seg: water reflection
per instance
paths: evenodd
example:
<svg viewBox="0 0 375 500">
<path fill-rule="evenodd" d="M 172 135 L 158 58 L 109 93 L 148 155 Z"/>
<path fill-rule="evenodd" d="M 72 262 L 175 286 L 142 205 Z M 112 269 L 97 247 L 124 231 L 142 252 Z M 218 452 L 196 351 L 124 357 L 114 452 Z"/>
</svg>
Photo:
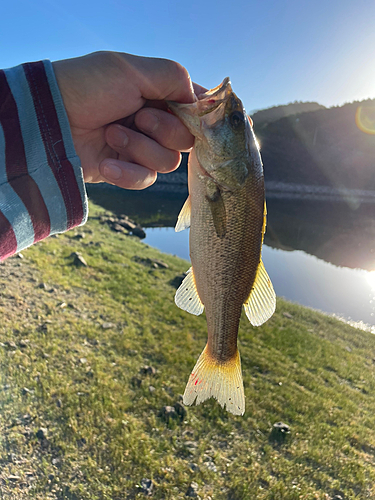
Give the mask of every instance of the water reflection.
<svg viewBox="0 0 375 500">
<path fill-rule="evenodd" d="M 304 200 L 300 199 L 289 200 L 269 197 L 267 201 L 268 209 L 268 222 L 263 253 L 265 265 L 274 285 L 277 294 L 295 302 L 346 318 L 375 325 L 375 204 L 367 203 L 360 204 L 354 208 L 344 202 Z M 173 229 L 179 212 L 186 198 L 186 192 L 172 194 L 160 192 L 132 192 L 115 189 L 106 189 L 89 186 L 88 190 L 90 198 L 104 207 L 118 214 L 124 213 L 135 219 L 148 229 L 146 242 L 164 251 L 189 260 L 188 239 L 188 230 L 176 234 Z M 162 228 L 150 229 L 158 226 L 166 226 Z"/>
<path fill-rule="evenodd" d="M 338 267 L 300 251 L 286 251 L 265 246 L 263 248 L 263 260 L 274 287 L 276 294 L 298 303 L 357 322 L 362 321 L 370 325 L 375 325 L 375 274 L 363 270 Z M 173 228 L 148 228 L 147 232 L 146 243 L 168 253 L 173 253 L 189 261 L 189 250 L 188 246 L 189 232 L 185 231 L 176 234 Z"/>
</svg>

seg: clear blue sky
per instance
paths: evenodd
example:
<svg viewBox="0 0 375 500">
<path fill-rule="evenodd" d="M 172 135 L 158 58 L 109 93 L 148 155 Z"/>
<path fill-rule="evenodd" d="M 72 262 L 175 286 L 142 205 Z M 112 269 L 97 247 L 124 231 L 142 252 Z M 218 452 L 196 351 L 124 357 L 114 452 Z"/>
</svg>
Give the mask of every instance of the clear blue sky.
<svg viewBox="0 0 375 500">
<path fill-rule="evenodd" d="M 78 56 L 97 50 L 108 49 L 177 60 L 189 70 L 193 80 L 207 87 L 217 86 L 225 76 L 230 76 L 235 91 L 243 101 L 248 111 L 299 100 L 314 101 L 330 106 L 375 96 L 375 0 L 218 0 L 214 2 L 167 0 L 74 0 L 12 0 L 2 2 L 0 25 L 0 67 L 4 68 L 24 62 L 48 58 L 53 60 Z"/>
</svg>

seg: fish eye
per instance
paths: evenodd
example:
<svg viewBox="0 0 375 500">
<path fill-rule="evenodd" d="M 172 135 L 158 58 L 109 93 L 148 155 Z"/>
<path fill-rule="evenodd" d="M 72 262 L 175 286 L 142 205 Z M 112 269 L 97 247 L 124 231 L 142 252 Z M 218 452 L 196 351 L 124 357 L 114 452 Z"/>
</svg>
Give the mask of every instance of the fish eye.
<svg viewBox="0 0 375 500">
<path fill-rule="evenodd" d="M 230 116 L 230 121 L 231 125 L 235 128 L 239 127 L 244 121 L 244 118 L 243 113 L 242 113 L 238 111 L 234 111 Z"/>
</svg>

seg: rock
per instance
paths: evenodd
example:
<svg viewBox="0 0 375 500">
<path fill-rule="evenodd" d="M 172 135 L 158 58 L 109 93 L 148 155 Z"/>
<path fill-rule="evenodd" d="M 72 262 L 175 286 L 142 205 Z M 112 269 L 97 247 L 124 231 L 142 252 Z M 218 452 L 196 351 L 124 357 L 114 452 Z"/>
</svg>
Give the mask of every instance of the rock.
<svg viewBox="0 0 375 500">
<path fill-rule="evenodd" d="M 333 496 L 332 499 L 333 500 L 344 500 L 344 497 L 339 494 L 337 494 Z"/>
<path fill-rule="evenodd" d="M 289 319 L 292 319 L 293 317 L 291 314 L 287 312 L 283 312 L 283 316 Z"/>
<path fill-rule="evenodd" d="M 8 347 L 13 350 L 16 350 L 17 348 L 17 346 L 14 341 L 6 341 L 4 344 Z"/>
<path fill-rule="evenodd" d="M 136 377 L 132 377 L 131 382 L 132 386 L 138 388 L 142 385 L 142 380 L 140 378 Z"/>
<path fill-rule="evenodd" d="M 175 420 L 179 417 L 178 416 L 174 407 L 172 406 L 165 406 L 161 409 L 160 416 L 167 422 L 169 422 L 170 419 Z"/>
<path fill-rule="evenodd" d="M 191 482 L 188 489 L 186 493 L 186 496 L 193 498 L 197 498 L 198 496 L 198 491 L 199 485 L 195 482 Z"/>
<path fill-rule="evenodd" d="M 62 408 L 63 404 L 61 399 L 57 399 L 56 401 L 56 405 L 58 408 Z"/>
<path fill-rule="evenodd" d="M 198 447 L 198 444 L 194 441 L 187 441 L 184 443 L 185 447 L 189 448 L 190 450 L 195 449 L 199 448 Z"/>
<path fill-rule="evenodd" d="M 28 347 L 30 341 L 27 339 L 21 339 L 19 342 L 19 346 L 22 348 L 24 348 Z"/>
<path fill-rule="evenodd" d="M 154 393 L 156 390 L 157 389 L 153 386 L 151 384 L 148 388 L 150 393 Z"/>
<path fill-rule="evenodd" d="M 73 265 L 77 266 L 78 267 L 87 267 L 88 265 L 84 258 L 83 257 L 79 252 L 74 252 L 69 256 L 72 257 L 73 257 Z"/>
<path fill-rule="evenodd" d="M 7 477 L 7 478 L 9 481 L 16 482 L 20 480 L 21 479 L 20 476 L 14 475 L 13 474 L 8 476 Z"/>
<path fill-rule="evenodd" d="M 290 426 L 282 422 L 278 422 L 274 424 L 271 432 L 269 438 L 270 441 L 275 441 L 281 443 L 285 441 L 287 437 L 290 433 Z"/>
<path fill-rule="evenodd" d="M 86 364 L 87 363 L 87 359 L 85 358 L 80 358 L 79 361 L 81 364 Z"/>
<path fill-rule="evenodd" d="M 111 226 L 112 231 L 119 232 L 123 233 L 128 234 L 128 232 L 122 225 L 115 223 Z"/>
<path fill-rule="evenodd" d="M 46 290 L 48 289 L 48 285 L 45 283 L 43 282 L 39 284 L 38 287 L 38 288 Z"/>
<path fill-rule="evenodd" d="M 144 239 L 146 237 L 146 233 L 145 232 L 141 226 L 137 226 L 132 230 L 132 234 L 135 236 L 139 237 L 140 239 Z"/>
<path fill-rule="evenodd" d="M 148 375 L 153 376 L 156 374 L 156 369 L 154 367 L 150 366 L 144 366 L 140 368 L 140 373 L 144 375 Z"/>
<path fill-rule="evenodd" d="M 24 257 L 24 255 L 22 253 L 18 253 L 17 256 L 18 258 L 23 259 Z"/>
<path fill-rule="evenodd" d="M 85 238 L 86 234 L 85 236 L 85 233 L 81 232 L 83 233 L 79 233 L 75 235 L 72 239 L 79 240 Z"/>
<path fill-rule="evenodd" d="M 176 276 L 171 280 L 170 280 L 169 284 L 173 286 L 174 288 L 178 289 L 182 282 L 186 276 L 188 274 L 184 273 Z"/>
<path fill-rule="evenodd" d="M 36 433 L 36 437 L 40 440 L 42 440 L 46 439 L 48 431 L 46 428 L 41 427 Z"/>
<path fill-rule="evenodd" d="M 133 349 L 129 349 L 128 352 L 129 355 L 132 356 L 136 356 L 138 353 L 138 351 Z"/>
<path fill-rule="evenodd" d="M 151 496 L 152 494 L 153 487 L 153 483 L 151 479 L 143 478 L 141 481 L 141 492 L 147 496 Z"/>
<path fill-rule="evenodd" d="M 102 323 L 101 327 L 104 329 L 108 329 L 116 327 L 117 326 L 113 323 L 109 322 L 105 322 L 103 323 Z"/>
<path fill-rule="evenodd" d="M 200 468 L 199 467 L 196 463 L 189 463 L 189 468 L 190 468 L 192 472 L 199 472 Z"/>
<path fill-rule="evenodd" d="M 211 461 L 207 461 L 206 464 L 207 469 L 211 471 L 212 472 L 216 473 L 217 472 L 217 468 L 215 464 Z"/>
<path fill-rule="evenodd" d="M 179 417 L 180 417 L 181 421 L 185 419 L 187 415 L 187 411 L 184 405 L 179 402 L 176 402 L 174 406 L 176 412 Z"/>
<path fill-rule="evenodd" d="M 55 476 L 53 474 L 49 474 L 48 477 L 49 480 L 52 481 L 54 480 Z"/>
<path fill-rule="evenodd" d="M 33 391 L 25 387 L 23 387 L 22 391 L 22 395 L 28 395 L 32 393 Z"/>
</svg>

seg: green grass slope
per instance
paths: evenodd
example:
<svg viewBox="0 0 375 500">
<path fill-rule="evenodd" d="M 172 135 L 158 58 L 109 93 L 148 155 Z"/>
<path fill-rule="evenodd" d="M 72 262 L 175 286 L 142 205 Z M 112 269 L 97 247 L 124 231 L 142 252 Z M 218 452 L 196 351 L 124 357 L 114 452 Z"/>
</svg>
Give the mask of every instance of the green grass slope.
<svg viewBox="0 0 375 500">
<path fill-rule="evenodd" d="M 279 300 L 276 314 L 262 327 L 254 328 L 242 317 L 239 338 L 247 407 L 243 418 L 226 413 L 214 400 L 190 409 L 180 418 L 165 420 L 161 413 L 163 407 L 177 405 L 191 370 L 206 341 L 205 316 L 193 317 L 174 306 L 174 287 L 169 282 L 189 266 L 185 261 L 159 252 L 134 238 L 113 232 L 98 220 L 101 210 L 91 205 L 90 218 L 86 226 L 52 238 L 23 252 L 24 258 L 14 257 L 0 265 L 0 498 L 18 499 L 117 500 L 151 497 L 155 499 L 184 499 L 187 494 L 194 498 L 222 500 L 256 499 L 263 500 L 358 499 L 375 498 L 375 338 L 316 312 Z M 71 253 L 79 251 L 86 260 L 88 267 L 75 267 Z M 288 435 L 272 431 L 274 424 L 280 420 L 290 427 Z M 150 265 L 146 258 L 163 260 L 169 267 L 164 269 Z M 145 364 L 155 369 L 143 370 Z"/>
</svg>

